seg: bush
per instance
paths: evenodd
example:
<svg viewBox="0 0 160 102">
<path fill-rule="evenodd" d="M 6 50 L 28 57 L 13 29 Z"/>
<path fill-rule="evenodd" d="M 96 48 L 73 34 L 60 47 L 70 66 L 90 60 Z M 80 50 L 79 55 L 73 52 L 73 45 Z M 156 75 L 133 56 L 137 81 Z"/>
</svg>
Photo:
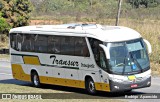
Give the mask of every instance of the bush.
<svg viewBox="0 0 160 102">
<path fill-rule="evenodd" d="M 16 27 L 25 26 L 29 24 L 29 17 L 30 17 L 29 13 L 31 12 L 32 8 L 32 7 L 29 0 L 2 0 L 4 1 L 0 1 L 0 5 L 1 17 L 0 15 L 1 19 L 0 17 L 1 21 L 1 25 L 4 27 L 2 28 L 1 26 L 1 29 L 0 27 L 1 31 L 9 32 L 9 28 L 12 27 L 10 28 Z"/>
<path fill-rule="evenodd" d="M 0 16 L 0 33 L 4 34 L 8 32 L 10 28 L 10 27 L 4 18 L 1 17 L 1 13 Z"/>
</svg>

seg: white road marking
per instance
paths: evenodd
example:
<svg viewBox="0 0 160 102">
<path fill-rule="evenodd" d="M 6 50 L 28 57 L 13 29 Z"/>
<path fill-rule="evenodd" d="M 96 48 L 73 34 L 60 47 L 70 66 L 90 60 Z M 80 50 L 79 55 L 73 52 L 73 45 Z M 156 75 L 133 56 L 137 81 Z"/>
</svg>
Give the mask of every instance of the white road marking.
<svg viewBox="0 0 160 102">
<path fill-rule="evenodd" d="M 160 86 L 160 84 L 156 83 L 151 83 L 151 85 L 155 85 Z"/>
<path fill-rule="evenodd" d="M 0 67 L 5 68 L 11 68 L 11 66 L 0 66 Z"/>
<path fill-rule="evenodd" d="M 4 73 L 0 73 L 0 75 L 7 75 L 11 76 L 13 74 Z"/>
</svg>

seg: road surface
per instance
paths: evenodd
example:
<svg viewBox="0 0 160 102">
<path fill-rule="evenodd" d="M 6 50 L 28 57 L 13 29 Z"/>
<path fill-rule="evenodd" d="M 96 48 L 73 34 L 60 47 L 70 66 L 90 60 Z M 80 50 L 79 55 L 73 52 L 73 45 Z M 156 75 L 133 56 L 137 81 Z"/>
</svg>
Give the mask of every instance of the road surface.
<svg viewBox="0 0 160 102">
<path fill-rule="evenodd" d="M 127 95 L 126 97 L 137 95 L 147 95 L 151 93 L 160 93 L 160 77 L 152 77 L 152 83 L 151 87 L 139 89 L 136 89 L 129 93 L 125 93 L 125 94 L 123 93 L 120 95 L 115 94 L 117 95 L 115 96 L 111 94 L 99 95 L 98 93 L 98 96 L 103 98 L 107 96 L 107 97 L 114 98 L 112 99 L 116 98 L 125 97 L 123 96 Z M 21 85 L 27 85 L 27 87 L 29 83 L 30 85 L 30 83 L 22 81 L 20 81 L 13 79 L 12 74 L 10 63 L 11 62 L 5 61 L 0 61 L 0 83 L 10 84 Z M 149 99 L 145 100 L 139 99 L 134 100 L 136 99 L 124 99 L 130 102 L 152 102 L 150 101 L 155 102 L 160 102 L 160 99 Z M 66 88 L 64 88 L 64 91 L 69 91 L 79 95 L 80 94 L 82 93 L 78 91 L 73 91 L 72 88 L 70 88 L 66 90 Z M 59 88 L 55 89 L 58 90 L 59 90 Z M 158 94 L 159 95 L 160 97 L 160 94 Z"/>
</svg>

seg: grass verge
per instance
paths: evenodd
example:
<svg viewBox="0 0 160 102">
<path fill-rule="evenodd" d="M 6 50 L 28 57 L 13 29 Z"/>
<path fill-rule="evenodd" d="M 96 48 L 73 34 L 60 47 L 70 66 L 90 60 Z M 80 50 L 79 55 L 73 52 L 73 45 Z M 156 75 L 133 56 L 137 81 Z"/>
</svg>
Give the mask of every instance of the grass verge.
<svg viewBox="0 0 160 102">
<path fill-rule="evenodd" d="M 10 84 L 0 84 L 0 89 L 1 89 L 0 93 L 71 93 L 69 92 L 58 90 L 48 89 L 44 88 L 46 89 L 32 87 L 30 86 L 25 86 Z M 67 102 L 76 102 L 74 101 L 82 102 L 86 102 L 84 101 L 89 102 L 125 102 L 125 101 L 117 99 L 109 99 L 105 98 L 107 99 L 49 99 L 39 100 L 41 99 L 35 100 L 23 100 L 25 102 L 29 102 L 27 101 L 32 102 L 32 101 L 37 102 L 45 102 L 43 101 L 47 102 L 52 100 L 53 101 L 58 102 L 56 101 Z M 2 100 L 5 102 L 5 101 L 10 102 L 16 102 L 23 101 L 21 100 Z M 72 98 L 72 94 L 70 97 Z M 59 96 L 62 97 L 64 96 Z"/>
</svg>

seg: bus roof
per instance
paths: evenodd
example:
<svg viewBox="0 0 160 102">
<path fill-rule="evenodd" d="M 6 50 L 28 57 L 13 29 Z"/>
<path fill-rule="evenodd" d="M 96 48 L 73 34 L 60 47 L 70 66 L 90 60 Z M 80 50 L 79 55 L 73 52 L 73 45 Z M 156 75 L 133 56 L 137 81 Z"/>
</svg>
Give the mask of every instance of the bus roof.
<svg viewBox="0 0 160 102">
<path fill-rule="evenodd" d="M 140 38 L 141 38 L 141 35 L 136 31 L 132 29 L 126 27 L 118 26 L 108 26 L 102 25 L 104 26 L 97 24 L 76 24 L 72 23 L 74 24 L 70 24 L 54 25 L 45 25 L 27 26 L 14 28 L 10 30 L 10 33 L 20 33 L 35 34 L 52 35 L 57 35 L 74 36 L 81 36 L 90 37 L 98 39 L 102 41 L 109 42 L 117 42 L 129 40 Z"/>
</svg>

